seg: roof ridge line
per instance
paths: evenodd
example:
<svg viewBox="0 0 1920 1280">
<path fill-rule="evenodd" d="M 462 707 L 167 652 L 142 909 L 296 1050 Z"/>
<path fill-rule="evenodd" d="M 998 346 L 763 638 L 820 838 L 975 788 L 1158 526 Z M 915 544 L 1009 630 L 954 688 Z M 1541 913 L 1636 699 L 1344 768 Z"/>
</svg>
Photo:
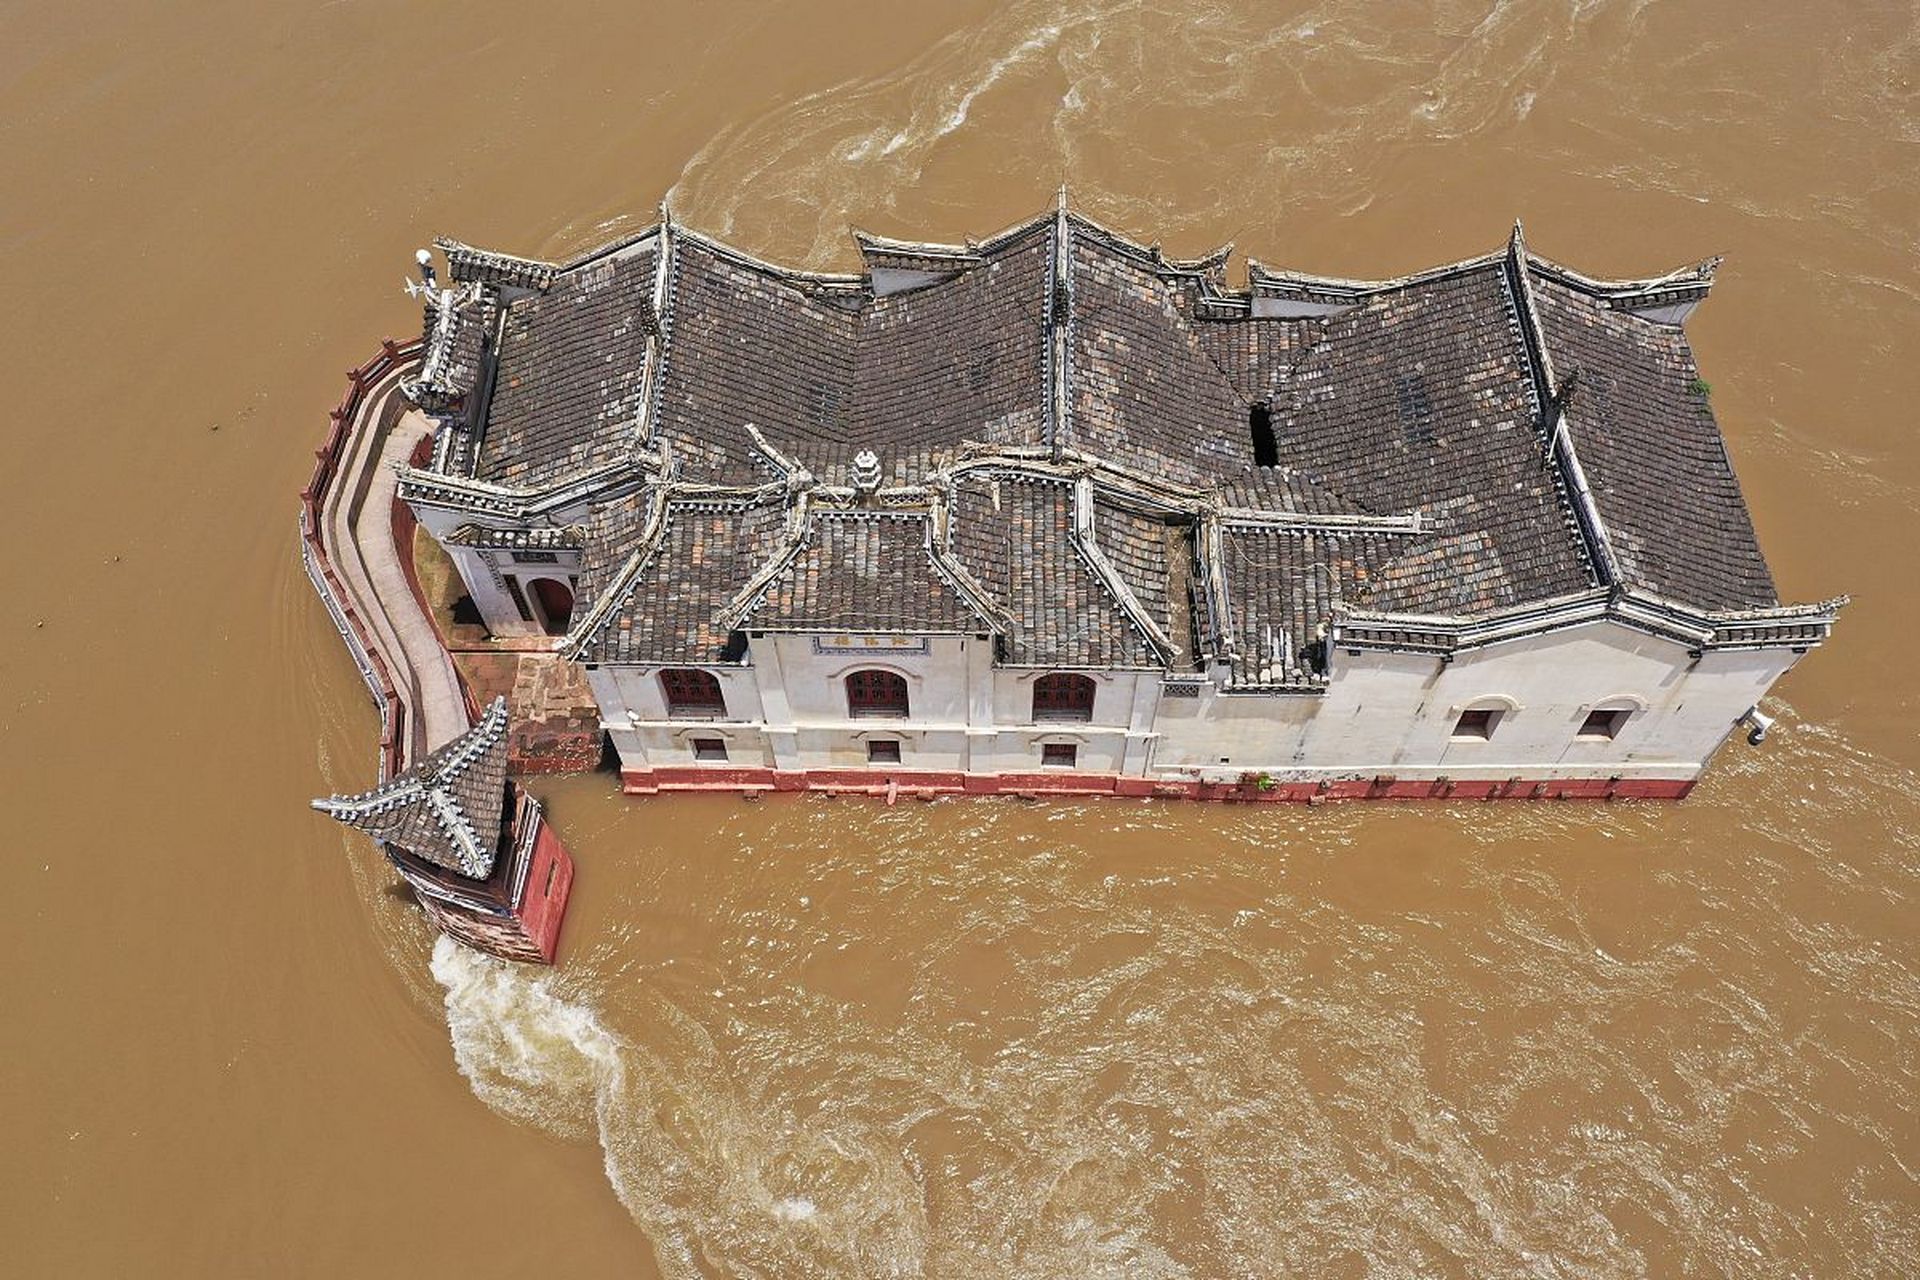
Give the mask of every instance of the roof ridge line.
<svg viewBox="0 0 1920 1280">
<path fill-rule="evenodd" d="M 1437 523 L 1418 511 L 1388 516 L 1342 513 L 1317 514 L 1278 509 L 1223 507 L 1216 514 L 1223 525 L 1239 528 L 1308 533 L 1347 534 L 1377 534 L 1395 536 L 1417 536 L 1437 532 Z"/>
<path fill-rule="evenodd" d="M 1092 479 L 1084 476 L 1074 482 L 1072 493 L 1072 518 L 1069 528 L 1070 539 L 1101 584 L 1113 598 L 1121 611 L 1144 637 L 1159 656 L 1163 665 L 1171 662 L 1176 652 L 1172 642 L 1140 602 L 1130 586 L 1098 545 L 1093 516 L 1095 497 Z"/>
<path fill-rule="evenodd" d="M 663 199 L 653 286 L 648 302 L 653 314 L 653 332 L 649 333 L 646 361 L 642 376 L 637 441 L 642 448 L 653 444 L 657 433 L 659 400 L 670 362 L 676 309 L 674 304 L 679 278 L 679 264 L 675 230 Z"/>
<path fill-rule="evenodd" d="M 651 490 L 648 498 L 650 509 L 637 544 L 625 562 L 579 623 L 561 642 L 556 650 L 564 660 L 582 661 L 586 649 L 610 623 L 634 588 L 642 571 L 656 557 L 663 546 L 669 521 L 670 486 L 663 486 Z"/>
<path fill-rule="evenodd" d="M 870 254 L 892 255 L 950 261 L 958 268 L 966 268 L 985 262 L 978 244 L 954 244 L 930 241 L 920 241 L 890 237 L 868 231 L 856 226 L 850 226 L 849 231 L 864 259 Z"/>
<path fill-rule="evenodd" d="M 951 548 L 951 512 L 944 490 L 935 487 L 928 511 L 925 550 L 936 572 L 943 577 L 969 607 L 988 624 L 996 635 L 1005 635 L 1013 626 L 1012 614 L 973 575 Z"/>
<path fill-rule="evenodd" d="M 1392 291 L 1499 264 L 1505 255 L 1503 250 L 1467 258 L 1395 277 L 1380 279 L 1365 279 L 1316 274 L 1275 268 L 1259 258 L 1248 256 L 1249 292 L 1257 296 L 1262 285 L 1277 286 L 1293 286 L 1365 296 Z"/>
<path fill-rule="evenodd" d="M 505 695 L 497 695 L 461 738 L 456 740 L 457 750 L 449 752 L 447 757 L 434 771 L 435 778 L 457 778 L 473 765 L 483 752 L 491 747 L 509 725 Z"/>
<path fill-rule="evenodd" d="M 763 596 L 779 577 L 786 572 L 811 540 L 813 531 L 812 495 L 804 489 L 796 493 L 787 513 L 787 540 L 740 589 L 712 615 L 712 624 L 732 630 L 742 625 L 759 605 Z"/>
<path fill-rule="evenodd" d="M 1684 265 L 1655 277 L 1624 279 L 1609 279 L 1587 275 L 1552 259 L 1529 252 L 1528 265 L 1559 283 L 1596 297 L 1608 300 L 1627 298 L 1637 295 L 1710 288 L 1718 269 L 1724 263 L 1724 255 L 1715 255 L 1695 263 Z"/>
<path fill-rule="evenodd" d="M 1516 310 L 1520 315 L 1523 351 L 1536 384 L 1542 426 L 1547 433 L 1546 452 L 1569 499 L 1590 564 L 1602 586 L 1613 587 L 1620 582 L 1619 565 L 1568 429 L 1565 408 L 1571 384 L 1562 385 L 1556 374 L 1547 348 L 1545 333 L 1528 277 L 1528 255 L 1521 221 L 1516 218 L 1507 245 L 1504 268 Z"/>
<path fill-rule="evenodd" d="M 1050 459 L 1058 464 L 1066 447 L 1066 435 L 1070 431 L 1072 406 L 1071 337 L 1073 298 L 1072 232 L 1067 212 L 1063 204 L 1055 211 L 1049 243 L 1048 270 L 1050 280 L 1046 307 L 1048 412 L 1046 438 Z"/>
<path fill-rule="evenodd" d="M 735 264 L 799 285 L 840 286 L 865 284 L 867 278 L 864 273 L 824 272 L 788 267 L 757 256 L 723 241 L 690 228 L 675 227 L 676 234 L 703 246 L 718 256 Z"/>
</svg>

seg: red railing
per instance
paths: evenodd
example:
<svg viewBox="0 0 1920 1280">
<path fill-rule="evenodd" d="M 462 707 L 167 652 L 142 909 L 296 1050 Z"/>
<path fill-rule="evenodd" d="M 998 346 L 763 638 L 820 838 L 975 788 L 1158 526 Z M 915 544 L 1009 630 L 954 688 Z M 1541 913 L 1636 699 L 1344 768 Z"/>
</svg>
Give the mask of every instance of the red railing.
<svg viewBox="0 0 1920 1280">
<path fill-rule="evenodd" d="M 355 660 L 381 714 L 380 779 L 385 780 L 406 767 L 407 707 L 398 690 L 389 667 L 338 578 L 321 535 L 323 505 L 335 481 L 351 423 L 366 405 L 368 394 L 398 368 L 417 356 L 423 344 L 420 340 L 403 343 L 383 339 L 380 353 L 348 373 L 349 384 L 339 404 L 329 412 L 330 426 L 323 444 L 315 451 L 314 471 L 302 491 L 299 518 L 304 568 Z"/>
</svg>

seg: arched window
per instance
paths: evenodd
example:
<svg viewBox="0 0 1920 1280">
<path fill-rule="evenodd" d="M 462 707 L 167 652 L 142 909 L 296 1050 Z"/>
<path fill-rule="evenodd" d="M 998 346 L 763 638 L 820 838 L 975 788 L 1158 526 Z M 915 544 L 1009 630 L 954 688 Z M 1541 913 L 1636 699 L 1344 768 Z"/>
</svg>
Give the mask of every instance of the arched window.
<svg viewBox="0 0 1920 1280">
<path fill-rule="evenodd" d="M 889 671 L 877 669 L 865 669 L 851 672 L 845 679 L 850 717 L 882 717 L 905 718 L 909 713 L 908 686 L 904 677 Z"/>
<path fill-rule="evenodd" d="M 668 669 L 660 671 L 659 678 L 670 718 L 713 718 L 726 716 L 726 709 L 720 683 L 712 673 L 696 669 Z"/>
<path fill-rule="evenodd" d="M 543 630 L 548 634 L 555 635 L 565 634 L 570 624 L 574 603 L 574 595 L 571 589 L 565 584 L 550 578 L 535 578 L 530 583 L 534 598 L 538 602 Z"/>
<path fill-rule="evenodd" d="M 1033 687 L 1033 721 L 1074 721 L 1083 722 L 1091 720 L 1096 690 L 1095 681 L 1086 676 L 1074 673 L 1051 673 L 1036 680 Z"/>
</svg>

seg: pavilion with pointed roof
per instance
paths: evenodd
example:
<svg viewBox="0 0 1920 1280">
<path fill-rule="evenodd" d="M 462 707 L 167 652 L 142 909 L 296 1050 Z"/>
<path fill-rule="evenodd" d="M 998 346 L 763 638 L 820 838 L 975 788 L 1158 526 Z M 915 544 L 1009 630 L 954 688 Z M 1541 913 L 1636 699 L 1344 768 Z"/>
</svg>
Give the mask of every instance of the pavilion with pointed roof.
<svg viewBox="0 0 1920 1280">
<path fill-rule="evenodd" d="M 491 874 L 498 856 L 508 809 L 508 713 L 505 697 L 497 697 L 466 733 L 438 748 L 411 767 L 365 794 L 313 800 L 313 807 L 419 859 L 472 880 L 485 881 Z"/>
<path fill-rule="evenodd" d="M 539 804 L 509 778 L 509 710 L 504 696 L 494 698 L 468 729 L 364 794 L 314 799 L 311 806 L 371 836 L 409 885 L 435 924 L 458 941 L 503 958 L 551 964 L 571 873 L 571 861 L 544 820 Z"/>
</svg>

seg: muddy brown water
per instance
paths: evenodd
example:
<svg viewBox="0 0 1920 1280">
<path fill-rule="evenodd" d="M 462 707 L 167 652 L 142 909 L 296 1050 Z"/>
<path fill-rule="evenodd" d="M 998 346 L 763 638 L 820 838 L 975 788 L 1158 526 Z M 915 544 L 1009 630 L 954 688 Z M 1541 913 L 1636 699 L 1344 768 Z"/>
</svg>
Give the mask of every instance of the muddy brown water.
<svg viewBox="0 0 1920 1280">
<path fill-rule="evenodd" d="M 6 799 L 0 1232 L 13 1275 L 576 1275 L 1297 1276 L 1887 1276 L 1920 1274 L 1915 677 L 1920 277 L 1920 54 L 1910 5 L 1839 3 L 1086 4 L 14 5 L 0 19 L 5 495 L 0 510 L 0 784 Z M 434 945 L 368 846 L 306 811 L 307 797 L 371 779 L 376 718 L 296 562 L 293 501 L 345 369 L 418 321 L 398 287 L 413 248 L 437 231 L 528 254 L 564 254 L 644 223 L 665 191 L 681 218 L 767 256 L 816 267 L 850 264 L 846 224 L 933 238 L 985 233 L 1045 206 L 1063 178 L 1090 214 L 1186 254 L 1230 238 L 1267 261 L 1325 273 L 1390 275 L 1490 250 L 1520 214 L 1536 247 L 1590 273 L 1643 274 L 1726 252 L 1720 284 L 1689 327 L 1784 596 L 1855 595 L 1837 636 L 1778 689 L 1782 728 L 1761 751 L 1735 745 L 1685 804 L 1264 808 L 1101 803 L 622 800 L 604 777 L 542 785 L 581 867 L 560 970 L 537 981 Z"/>
</svg>

